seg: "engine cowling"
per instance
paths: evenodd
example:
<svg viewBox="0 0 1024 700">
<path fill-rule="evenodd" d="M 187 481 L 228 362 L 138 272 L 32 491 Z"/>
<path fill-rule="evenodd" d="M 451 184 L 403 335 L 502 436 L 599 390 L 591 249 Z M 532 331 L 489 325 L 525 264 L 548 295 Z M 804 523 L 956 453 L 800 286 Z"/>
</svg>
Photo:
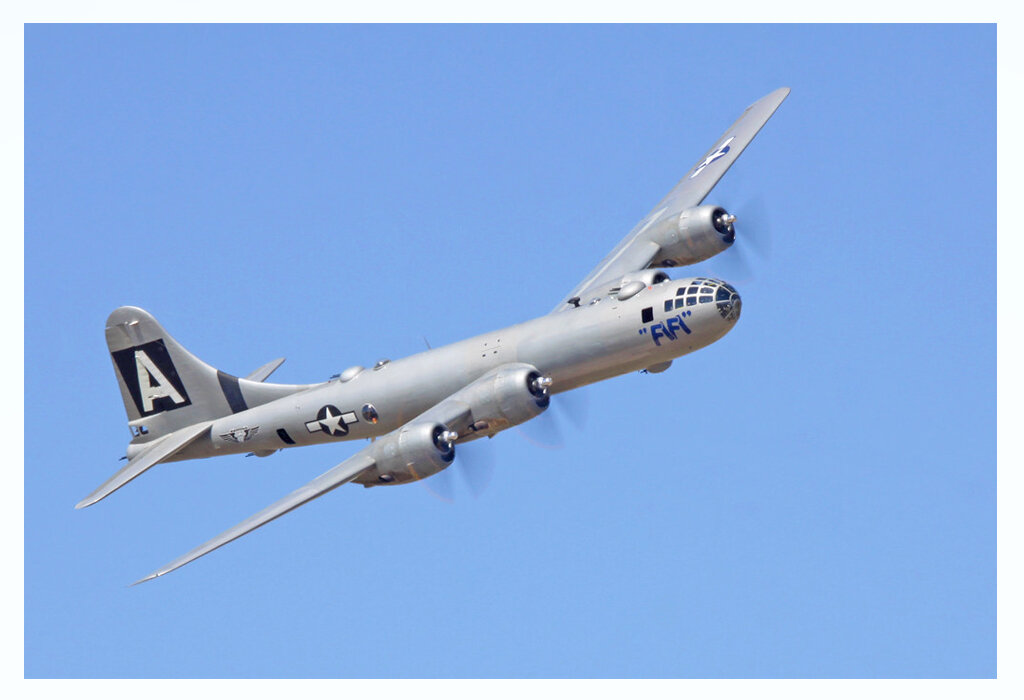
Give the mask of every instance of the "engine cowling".
<svg viewBox="0 0 1024 700">
<path fill-rule="evenodd" d="M 651 240 L 660 246 L 659 256 L 651 265 L 655 267 L 670 267 L 698 263 L 726 250 L 735 240 L 734 217 L 721 207 L 713 205 L 705 205 L 683 210 L 677 217 L 671 217 L 651 235 Z"/>
<path fill-rule="evenodd" d="M 529 420 L 546 410 L 550 402 L 549 389 L 551 379 L 542 375 L 536 367 L 522 362 L 501 367 L 471 387 L 463 399 L 471 406 L 477 432 L 490 435 Z"/>
<path fill-rule="evenodd" d="M 455 455 L 454 441 L 458 439 L 466 441 L 493 434 L 537 416 L 549 406 L 551 378 L 544 376 L 537 368 L 523 362 L 501 366 L 471 384 L 450 399 L 470 407 L 472 422 L 462 437 L 441 423 L 429 421 L 412 423 L 380 438 L 372 445 L 370 454 L 377 465 L 353 481 L 368 486 L 409 483 L 433 475 L 450 465 Z"/>
<path fill-rule="evenodd" d="M 377 440 L 372 446 L 371 455 L 376 463 L 376 468 L 360 476 L 355 482 L 366 485 L 402 484 L 425 478 L 442 470 L 451 464 L 455 455 L 454 442 L 459 436 L 440 423 L 424 422 L 410 424 Z"/>
</svg>

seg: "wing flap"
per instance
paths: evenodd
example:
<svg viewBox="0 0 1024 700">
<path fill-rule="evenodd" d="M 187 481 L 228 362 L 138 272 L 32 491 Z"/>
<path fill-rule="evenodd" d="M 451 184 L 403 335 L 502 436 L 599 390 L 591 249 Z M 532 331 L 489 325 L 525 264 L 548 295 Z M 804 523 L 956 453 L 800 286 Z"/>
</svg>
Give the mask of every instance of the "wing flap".
<svg viewBox="0 0 1024 700">
<path fill-rule="evenodd" d="M 212 425 L 212 421 L 206 421 L 176 431 L 159 440 L 148 449 L 134 457 L 129 463 L 76 505 L 76 509 L 87 507 L 103 499 L 155 465 L 169 458 L 205 434 Z"/>
<path fill-rule="evenodd" d="M 364 451 L 346 460 L 297 490 L 175 560 L 133 583 L 135 585 L 157 578 L 191 562 L 301 506 L 356 478 L 362 472 L 373 467 L 375 461 Z"/>
</svg>

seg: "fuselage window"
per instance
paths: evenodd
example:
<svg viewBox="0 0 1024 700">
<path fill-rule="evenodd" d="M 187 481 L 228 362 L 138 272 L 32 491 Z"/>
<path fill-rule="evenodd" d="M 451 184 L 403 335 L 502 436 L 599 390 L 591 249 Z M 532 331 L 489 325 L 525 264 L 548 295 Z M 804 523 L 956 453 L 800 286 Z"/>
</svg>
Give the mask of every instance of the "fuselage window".
<svg viewBox="0 0 1024 700">
<path fill-rule="evenodd" d="M 378 412 L 372 404 L 365 404 L 362 408 L 362 416 L 368 423 L 375 424 L 378 422 L 379 418 Z"/>
<path fill-rule="evenodd" d="M 642 323 L 650 323 L 653 319 L 653 307 L 645 307 L 641 312 Z"/>
</svg>

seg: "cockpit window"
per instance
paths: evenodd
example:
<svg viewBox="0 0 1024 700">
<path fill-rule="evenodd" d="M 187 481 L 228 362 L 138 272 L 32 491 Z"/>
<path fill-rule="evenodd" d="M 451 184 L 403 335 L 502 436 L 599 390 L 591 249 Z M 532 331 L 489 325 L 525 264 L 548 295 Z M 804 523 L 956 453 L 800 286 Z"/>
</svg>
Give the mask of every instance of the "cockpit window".
<svg viewBox="0 0 1024 700">
<path fill-rule="evenodd" d="M 735 321 L 739 316 L 741 308 L 741 301 L 739 296 L 731 286 L 723 284 L 716 295 L 717 299 L 716 304 L 717 309 L 723 319 Z"/>
<path fill-rule="evenodd" d="M 695 278 L 685 287 L 679 287 L 674 305 L 676 309 L 681 307 L 714 302 L 717 296 L 718 301 L 727 301 L 731 299 L 732 292 L 730 288 L 721 281 L 708 278 Z M 670 306 L 666 304 L 666 311 Z"/>
<path fill-rule="evenodd" d="M 673 306 L 673 301 L 674 300 L 670 299 L 665 301 L 664 306 L 664 310 L 667 312 L 672 310 Z M 678 299 L 677 302 L 678 304 Z"/>
</svg>

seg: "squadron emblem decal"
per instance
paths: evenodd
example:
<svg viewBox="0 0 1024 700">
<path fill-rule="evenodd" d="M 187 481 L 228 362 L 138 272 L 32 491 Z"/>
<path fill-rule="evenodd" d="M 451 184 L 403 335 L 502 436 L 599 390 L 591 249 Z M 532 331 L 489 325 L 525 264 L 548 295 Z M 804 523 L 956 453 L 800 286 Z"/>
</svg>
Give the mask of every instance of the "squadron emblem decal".
<svg viewBox="0 0 1024 700">
<path fill-rule="evenodd" d="M 342 436 L 348 434 L 348 425 L 358 422 L 355 412 L 342 412 L 336 407 L 332 405 L 325 405 L 318 411 L 316 419 L 305 424 L 307 430 L 311 433 L 321 431 L 333 436 Z"/>
<path fill-rule="evenodd" d="M 226 441 L 241 443 L 246 441 L 255 436 L 259 430 L 259 426 L 251 427 L 243 427 L 234 429 L 224 434 L 220 434 L 220 437 Z"/>
</svg>

